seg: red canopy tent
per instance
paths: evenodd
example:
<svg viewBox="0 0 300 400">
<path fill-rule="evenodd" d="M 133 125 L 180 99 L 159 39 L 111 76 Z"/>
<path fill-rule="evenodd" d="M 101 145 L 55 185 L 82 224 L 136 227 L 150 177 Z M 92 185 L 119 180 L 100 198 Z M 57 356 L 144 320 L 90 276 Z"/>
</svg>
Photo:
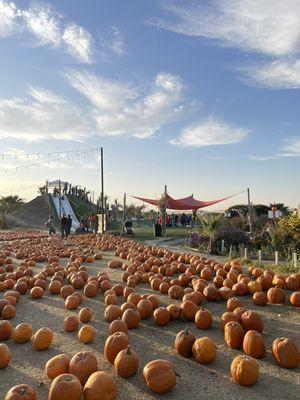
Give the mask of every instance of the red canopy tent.
<svg viewBox="0 0 300 400">
<path fill-rule="evenodd" d="M 237 194 L 223 198 L 215 200 L 209 201 L 202 201 L 194 199 L 193 195 L 185 198 L 177 199 L 173 198 L 167 194 L 166 208 L 173 210 L 195 210 L 209 206 L 221 202 L 237 195 Z M 155 199 L 150 199 L 136 196 L 132 196 L 132 197 L 140 200 L 151 205 L 158 206 L 160 201 Z"/>
</svg>

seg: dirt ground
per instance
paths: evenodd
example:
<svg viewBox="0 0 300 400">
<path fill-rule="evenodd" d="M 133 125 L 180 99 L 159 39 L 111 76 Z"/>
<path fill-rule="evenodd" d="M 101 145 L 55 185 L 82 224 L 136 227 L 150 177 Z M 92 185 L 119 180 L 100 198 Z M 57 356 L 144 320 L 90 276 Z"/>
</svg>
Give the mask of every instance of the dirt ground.
<svg viewBox="0 0 300 400">
<path fill-rule="evenodd" d="M 100 292 L 96 298 L 85 299 L 81 306 L 93 308 L 94 315 L 90 324 L 96 328 L 97 335 L 93 343 L 86 345 L 79 343 L 76 333 L 66 333 L 63 328 L 63 320 L 68 315 L 77 315 L 78 311 L 69 311 L 64 308 L 64 301 L 60 297 L 51 295 L 46 291 L 43 299 L 33 300 L 26 295 L 22 296 L 17 306 L 17 316 L 11 321 L 14 326 L 23 322 L 31 323 L 35 331 L 44 326 L 50 327 L 54 332 L 54 341 L 47 351 L 34 351 L 32 342 L 18 345 L 11 340 L 4 342 L 9 346 L 12 356 L 11 364 L 5 369 L 0 370 L 0 399 L 4 399 L 6 392 L 14 385 L 25 383 L 35 387 L 39 400 L 46 400 L 50 382 L 45 376 L 44 369 L 47 360 L 60 353 L 72 355 L 80 351 L 91 351 L 98 357 L 99 369 L 113 374 L 117 383 L 117 399 L 123 400 L 158 399 L 164 398 L 177 400 L 188 399 L 228 399 L 253 400 L 257 399 L 274 400 L 279 399 L 300 400 L 300 377 L 299 370 L 290 370 L 279 368 L 275 363 L 270 350 L 272 342 L 277 337 L 287 336 L 295 341 L 300 347 L 300 310 L 289 306 L 274 306 L 258 307 L 254 305 L 250 296 L 241 298 L 246 308 L 256 310 L 262 315 L 265 325 L 264 335 L 267 351 L 266 357 L 258 361 L 260 369 L 260 377 L 257 384 L 249 388 L 241 387 L 230 380 L 230 365 L 233 358 L 243 352 L 229 349 L 223 340 L 223 333 L 219 327 L 219 318 L 225 310 L 225 302 L 205 302 L 201 305 L 213 312 L 214 320 L 212 329 L 205 331 L 198 330 L 193 323 L 182 320 L 170 322 L 167 327 L 156 327 L 151 319 L 142 321 L 137 329 L 129 331 L 129 339 L 131 347 L 139 355 L 140 361 L 139 370 L 136 375 L 126 380 L 119 377 L 114 373 L 113 368 L 103 357 L 104 344 L 107 337 L 109 323 L 104 320 L 104 296 Z M 187 326 L 197 337 L 208 336 L 213 339 L 217 346 L 217 358 L 212 364 L 205 366 L 198 364 L 192 359 L 186 359 L 176 354 L 173 345 L 176 334 Z M 163 395 L 155 395 L 149 391 L 143 381 L 142 370 L 146 363 L 157 358 L 168 359 L 174 364 L 179 375 L 176 386 L 170 393 Z M 122 271 L 107 269 L 107 262 L 114 257 L 111 253 L 103 252 L 103 259 L 86 265 L 90 274 L 97 274 L 100 270 L 107 271 L 113 282 L 120 282 Z M 154 292 L 145 284 L 139 284 L 136 291 L 141 294 Z M 164 295 L 159 295 L 162 305 L 177 302 Z M 36 272 L 43 264 L 34 268 Z"/>
</svg>

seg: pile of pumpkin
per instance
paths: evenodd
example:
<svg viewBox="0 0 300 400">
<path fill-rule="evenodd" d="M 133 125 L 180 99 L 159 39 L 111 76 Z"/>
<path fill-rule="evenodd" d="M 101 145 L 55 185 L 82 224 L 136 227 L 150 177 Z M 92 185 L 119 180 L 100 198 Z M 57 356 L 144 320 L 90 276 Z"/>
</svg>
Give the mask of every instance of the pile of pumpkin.
<svg viewBox="0 0 300 400">
<path fill-rule="evenodd" d="M 152 317 L 156 326 L 163 326 L 182 316 L 186 321 L 194 321 L 198 329 L 210 329 L 213 317 L 209 311 L 199 307 L 203 301 L 227 300 L 228 311 L 221 316 L 221 325 L 226 343 L 232 348 L 243 348 L 246 355 L 237 357 L 232 361 L 231 372 L 232 378 L 242 385 L 252 385 L 258 380 L 258 366 L 254 358 L 262 357 L 266 351 L 262 335 L 263 323 L 259 315 L 253 311 L 246 311 L 239 299 L 232 297 L 251 294 L 256 305 L 285 303 L 285 289 L 296 291 L 289 297 L 292 305 L 299 306 L 300 274 L 278 275 L 271 271 L 253 267 L 248 268 L 248 275 L 243 273 L 242 268 L 238 262 L 232 261 L 222 265 L 213 260 L 202 257 L 176 253 L 155 247 L 147 246 L 118 237 L 90 235 L 84 238 L 73 237 L 68 244 L 57 239 L 52 241 L 36 238 L 6 244 L 0 258 L 0 291 L 5 291 L 3 300 L 0 300 L 1 318 L 9 319 L 14 317 L 19 297 L 29 291 L 32 298 L 41 298 L 47 288 L 52 295 L 59 295 L 64 299 L 66 310 L 75 310 L 85 297 L 95 297 L 101 290 L 106 306 L 104 317 L 110 322 L 109 335 L 104 348 L 105 358 L 115 366 L 115 370 L 120 376 L 127 377 L 135 373 L 138 367 L 138 356 L 129 348 L 128 330 L 137 328 L 141 320 Z M 110 388 L 112 400 L 115 395 L 115 384 L 111 376 L 95 369 L 83 384 L 70 367 L 70 358 L 62 354 L 55 360 L 50 360 L 48 365 L 63 366 L 51 384 L 49 399 L 56 400 L 61 387 L 77 388 L 74 392 L 83 392 L 85 399 L 101 399 L 106 397 L 88 397 L 104 381 Z M 178 353 L 186 357 L 193 355 L 196 361 L 204 364 L 212 362 L 216 356 L 216 346 L 209 337 L 197 338 L 189 331 L 182 331 L 176 336 L 175 347 Z M 175 367 L 167 360 L 152 360 L 143 370 L 144 379 L 149 388 L 157 393 L 164 393 L 172 389 L 176 382 Z M 99 272 L 97 276 L 89 276 L 84 262 L 89 263 L 102 258 L 100 251 L 113 251 L 121 259 L 109 261 L 108 268 L 123 268 L 122 283 L 112 285 L 107 273 Z M 290 339 L 275 339 L 271 350 L 279 366 L 295 369 L 299 364 L 299 350 Z M 24 341 L 30 340 L 33 331 L 29 324 L 22 324 L 13 331 L 9 321 L 1 321 L 0 328 L 0 340 L 21 336 Z M 135 289 L 139 283 L 148 283 L 152 289 L 177 300 L 182 299 L 182 304 L 171 304 L 167 307 L 160 307 L 159 298 L 153 294 L 147 296 L 138 294 Z M 94 312 L 86 307 L 80 310 L 78 317 L 70 316 L 65 319 L 64 326 L 67 332 L 77 331 L 80 322 L 85 324 L 91 320 Z M 39 350 L 50 347 L 54 333 L 49 328 L 42 328 L 34 336 L 35 347 Z M 78 333 L 78 340 L 83 343 L 89 343 L 94 339 L 96 332 L 92 326 L 83 324 Z M 3 357 L 3 366 L 10 359 L 8 346 L 2 344 L 0 353 Z M 45 261 L 46 265 L 38 274 L 34 274 L 32 268 L 39 262 Z M 14 256 L 22 261 L 15 270 L 10 256 Z M 69 258 L 66 267 L 59 264 L 59 258 Z M 33 389 L 20 386 L 19 391 L 31 393 Z M 118 299 L 122 295 L 125 301 L 119 307 Z M 6 330 L 10 332 L 6 338 L 1 333 Z M 40 349 L 37 344 L 40 337 L 43 344 Z M 83 294 L 77 291 L 83 289 Z"/>
</svg>

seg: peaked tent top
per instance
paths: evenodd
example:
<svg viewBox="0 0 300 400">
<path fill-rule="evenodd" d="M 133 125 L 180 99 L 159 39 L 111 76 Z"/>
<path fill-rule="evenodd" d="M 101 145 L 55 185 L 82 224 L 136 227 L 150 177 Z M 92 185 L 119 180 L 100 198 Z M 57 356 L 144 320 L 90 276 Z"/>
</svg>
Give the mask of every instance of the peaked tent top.
<svg viewBox="0 0 300 400">
<path fill-rule="evenodd" d="M 237 195 L 237 194 L 232 195 L 227 197 L 215 200 L 209 201 L 202 201 L 194 199 L 193 195 L 185 198 L 177 199 L 173 198 L 167 194 L 167 209 L 176 210 L 195 210 L 209 206 L 226 200 Z M 144 198 L 142 197 L 132 196 L 132 197 L 152 205 L 159 206 L 160 200 Z"/>
</svg>

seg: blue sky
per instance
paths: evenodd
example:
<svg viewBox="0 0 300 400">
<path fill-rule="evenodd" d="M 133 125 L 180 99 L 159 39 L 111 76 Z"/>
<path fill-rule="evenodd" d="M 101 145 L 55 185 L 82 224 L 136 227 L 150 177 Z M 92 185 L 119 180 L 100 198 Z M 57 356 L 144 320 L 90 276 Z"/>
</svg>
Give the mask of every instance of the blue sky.
<svg viewBox="0 0 300 400">
<path fill-rule="evenodd" d="M 295 208 L 300 201 L 297 184 L 300 178 L 299 159 L 300 154 L 299 115 L 300 63 L 300 4 L 292 0 L 256 0 L 164 1 L 142 0 L 60 1 L 0 1 L 0 126 L 1 154 L 13 154 L 0 158 L 1 177 L 0 190 L 3 195 L 17 192 L 27 199 L 35 196 L 36 186 L 46 179 L 65 179 L 99 192 L 99 162 L 96 153 L 74 159 L 47 162 L 47 157 L 39 160 L 41 166 L 16 171 L 15 167 L 36 161 L 26 153 L 63 151 L 104 146 L 106 192 L 112 198 L 121 198 L 124 192 L 138 195 L 159 196 L 164 184 L 168 184 L 170 194 L 181 197 L 192 193 L 203 201 L 223 197 L 250 187 L 254 202 L 284 202 Z M 242 195 L 223 204 L 220 208 L 246 199 Z"/>
</svg>

